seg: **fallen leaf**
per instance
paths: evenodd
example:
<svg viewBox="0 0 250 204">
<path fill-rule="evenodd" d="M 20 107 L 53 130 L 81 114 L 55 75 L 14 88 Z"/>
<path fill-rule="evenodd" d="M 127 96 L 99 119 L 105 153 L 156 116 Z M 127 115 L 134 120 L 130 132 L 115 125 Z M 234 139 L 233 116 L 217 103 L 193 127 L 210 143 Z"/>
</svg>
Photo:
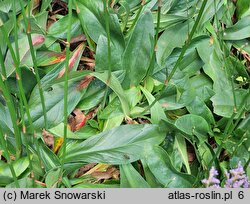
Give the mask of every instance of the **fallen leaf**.
<svg viewBox="0 0 250 204">
<path fill-rule="evenodd" d="M 49 132 L 45 130 L 43 130 L 42 133 L 43 138 L 46 145 L 51 149 L 55 148 L 54 147 L 54 136 Z"/>
<path fill-rule="evenodd" d="M 120 174 L 119 170 L 114 167 L 110 167 L 106 170 L 108 171 L 102 172 L 93 172 L 91 175 L 97 179 L 97 181 L 104 180 L 113 179 L 111 178 L 118 180 L 119 178 L 119 174 Z"/>
<path fill-rule="evenodd" d="M 75 178 L 78 178 L 84 174 L 95 166 L 96 166 L 96 163 L 92 163 L 85 165 L 79 169 L 75 176 Z"/>
<path fill-rule="evenodd" d="M 72 114 L 68 117 L 68 124 L 71 131 L 73 132 L 81 129 L 81 127 L 83 127 L 86 121 L 86 117 L 82 112 L 80 109 L 75 109 Z"/>
</svg>

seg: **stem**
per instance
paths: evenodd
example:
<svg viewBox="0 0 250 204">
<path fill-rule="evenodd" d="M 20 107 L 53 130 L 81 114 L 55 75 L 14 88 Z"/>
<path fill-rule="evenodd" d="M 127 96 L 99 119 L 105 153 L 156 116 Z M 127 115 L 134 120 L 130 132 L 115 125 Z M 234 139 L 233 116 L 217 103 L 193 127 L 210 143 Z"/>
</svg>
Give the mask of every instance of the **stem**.
<svg viewBox="0 0 250 204">
<path fill-rule="evenodd" d="M 105 92 L 104 99 L 102 105 L 103 109 L 104 107 L 105 106 L 108 94 L 109 86 L 108 82 L 110 81 L 111 75 L 111 46 L 110 27 L 110 23 L 108 7 L 109 3 L 108 0 L 103 0 L 104 8 L 105 18 L 106 30 L 108 46 L 107 48 L 108 54 L 108 77 L 107 84 Z"/>
<path fill-rule="evenodd" d="M 25 13 L 24 6 L 22 1 L 20 1 L 20 4 L 22 9 L 22 13 L 26 29 L 26 32 L 28 40 L 30 51 L 33 63 L 35 74 L 36 79 L 39 91 L 43 113 L 45 126 L 45 129 L 47 129 L 48 125 L 47 120 L 47 116 L 45 102 L 43 91 L 40 78 L 39 75 L 36 59 L 35 55 L 35 51 L 32 43 L 31 32 L 30 23 L 28 19 L 29 19 L 30 19 L 30 4 L 28 4 L 28 18 L 27 17 Z M 15 0 L 14 1 L 15 3 Z"/>
<path fill-rule="evenodd" d="M 62 146 L 62 154 L 61 167 L 62 165 L 61 171 L 63 171 L 63 166 L 65 161 L 66 151 L 66 142 L 68 131 L 67 123 L 68 121 L 68 109 L 67 111 L 68 103 L 68 75 L 69 67 L 70 49 L 71 30 L 72 8 L 72 0 L 69 0 L 68 3 L 68 12 L 69 17 L 68 24 L 67 38 L 66 51 L 66 58 L 65 60 L 66 64 L 65 68 L 65 72 L 64 81 L 65 79 L 64 86 L 64 140 Z"/>
<path fill-rule="evenodd" d="M 14 104 L 10 92 L 8 85 L 3 81 L 2 76 L 0 76 L 0 88 L 2 89 L 3 93 L 8 109 L 10 113 L 12 123 L 14 131 L 15 141 L 16 139 L 16 157 L 18 158 L 21 154 L 21 134 L 17 124 L 17 117 Z M 2 60 L 3 58 L 1 50 L 0 51 L 0 58 L 2 69 L 2 70 L 6 70 L 5 67 L 5 65 Z M 4 75 L 5 79 L 6 79 L 6 74 L 5 77 Z"/>
<path fill-rule="evenodd" d="M 9 152 L 8 151 L 7 144 L 5 143 L 7 143 L 5 139 L 4 140 L 4 136 L 1 126 L 0 127 L 0 141 L 5 154 L 6 159 L 10 169 L 11 173 L 13 177 L 13 179 L 17 188 L 19 188 L 20 187 L 18 181 L 13 165 L 12 161 L 11 161 Z"/>
<path fill-rule="evenodd" d="M 156 55 L 157 47 L 158 38 L 160 25 L 161 13 L 161 9 L 162 5 L 161 4 L 161 0 L 158 0 L 158 4 L 157 19 L 157 23 L 155 36 L 154 47 L 153 55 L 152 55 L 149 67 L 147 71 L 146 78 L 146 80 L 150 77 L 152 73 L 154 68 Z"/>
<path fill-rule="evenodd" d="M 135 18 L 133 21 L 132 25 L 131 26 L 128 30 L 127 32 L 127 36 L 129 36 L 130 32 L 132 32 L 133 29 L 135 25 L 138 20 L 143 8 L 144 4 L 145 3 L 141 3 L 141 4 Z"/>
<path fill-rule="evenodd" d="M 24 114 L 23 103 L 21 99 L 20 102 L 20 113 L 22 120 L 22 125 L 23 133 L 25 136 L 23 138 L 24 143 L 26 151 L 27 157 L 28 155 L 29 162 L 29 166 L 31 173 L 30 175 L 32 180 L 33 186 L 34 188 L 35 186 L 35 179 L 33 175 L 32 177 L 32 172 L 34 172 L 32 162 L 32 155 L 29 149 L 29 143 L 27 138 L 25 134 L 26 132 L 26 128 L 24 118 L 25 112 Z"/>
</svg>

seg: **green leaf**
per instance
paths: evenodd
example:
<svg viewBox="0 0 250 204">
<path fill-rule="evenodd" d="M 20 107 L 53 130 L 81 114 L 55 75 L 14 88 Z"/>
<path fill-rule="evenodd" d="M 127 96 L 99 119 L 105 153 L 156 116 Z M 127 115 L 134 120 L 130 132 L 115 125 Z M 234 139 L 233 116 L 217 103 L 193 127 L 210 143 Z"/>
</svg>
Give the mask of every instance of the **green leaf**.
<svg viewBox="0 0 250 204">
<path fill-rule="evenodd" d="M 45 105 L 47 113 L 48 124 L 48 128 L 52 128 L 62 122 L 64 117 L 63 115 L 64 91 L 64 81 L 59 79 L 48 86 L 47 87 L 43 87 L 44 91 Z M 86 90 L 86 87 L 81 89 L 80 84 L 83 79 L 84 81 L 84 76 L 86 76 L 91 72 L 87 71 L 80 72 L 71 72 L 69 76 L 70 79 L 68 85 L 69 88 L 68 93 L 68 105 L 67 109 L 69 115 L 78 104 Z M 36 87 L 31 94 L 29 102 L 30 112 L 34 127 L 37 129 L 44 127 L 44 119 L 38 87 Z"/>
<path fill-rule="evenodd" d="M 12 182 L 13 182 L 13 177 L 8 164 L 2 161 L 0 161 L 0 186 L 3 186 L 8 184 Z M 18 177 L 27 169 L 29 165 L 29 161 L 28 157 L 23 157 L 13 162 L 12 164 L 17 177 Z"/>
<path fill-rule="evenodd" d="M 250 15 L 250 1 L 248 0 L 238 0 L 236 6 L 236 10 L 238 18 L 240 18 L 244 17 L 248 15 Z"/>
<path fill-rule="evenodd" d="M 139 85 L 139 84 L 146 75 L 149 66 L 153 48 L 154 26 L 152 16 L 150 12 L 145 12 L 147 13 L 142 14 L 137 23 L 129 39 L 125 50 L 122 58 L 123 60 L 122 65 L 123 63 L 123 68 L 126 72 L 125 78 L 123 82 L 123 87 L 128 90 L 130 87 Z"/>
<path fill-rule="evenodd" d="M 182 116 L 175 121 L 175 126 L 180 130 L 185 133 L 189 135 L 196 135 L 200 141 L 203 141 L 207 139 L 207 135 L 212 132 L 211 131 L 210 128 L 207 122 L 203 117 L 191 114 L 187 114 Z"/>
<path fill-rule="evenodd" d="M 86 140 L 82 142 L 71 142 L 67 143 L 66 151 L 67 153 L 65 160 L 66 163 L 80 161 L 90 163 L 96 162 L 97 163 L 120 164 L 125 164 L 130 163 L 139 159 L 143 157 L 143 156 L 150 146 L 156 145 L 161 143 L 165 136 L 165 132 L 157 125 L 124 125 L 105 131 Z M 59 157 L 62 157 L 62 152 L 59 152 Z"/>
<path fill-rule="evenodd" d="M 59 137 L 63 137 L 64 133 L 64 123 L 61 123 L 56 126 L 48 130 L 50 132 L 54 135 Z M 68 129 L 67 138 L 74 139 L 81 139 L 83 138 L 79 138 L 75 133 Z"/>
<path fill-rule="evenodd" d="M 34 185 L 34 183 L 30 177 L 25 177 L 23 178 L 18 180 L 18 181 L 20 188 L 41 188 L 44 186 L 35 183 Z M 16 188 L 16 186 L 15 182 L 13 182 L 7 185 L 6 184 L 6 188 Z"/>
<path fill-rule="evenodd" d="M 149 184 L 144 180 L 144 179 L 136 170 L 132 165 L 133 164 L 124 164 L 120 166 L 121 188 L 150 188 Z"/>
<path fill-rule="evenodd" d="M 95 71 L 100 72 L 107 70 L 109 70 L 108 63 L 108 44 L 107 39 L 105 36 L 101 35 L 98 40 L 97 45 L 96 51 L 96 55 L 95 60 L 96 58 L 95 65 Z M 121 59 L 123 51 L 117 47 L 111 42 L 110 46 L 111 54 L 111 62 L 110 60 L 111 67 L 111 71 L 122 70 L 122 64 Z"/>
<path fill-rule="evenodd" d="M 104 130 L 113 129 L 111 128 L 117 127 L 121 125 L 124 119 L 124 116 L 122 115 L 118 116 L 110 118 L 109 118 L 105 121 L 103 129 Z"/>
<path fill-rule="evenodd" d="M 101 35 L 106 37 L 107 38 L 106 28 L 106 24 L 104 16 L 105 16 L 103 5 L 103 2 L 98 0 L 87 1 L 83 0 L 77 0 L 76 3 L 77 7 L 76 9 L 78 13 L 78 17 L 83 24 L 84 32 L 86 32 L 95 43 L 98 43 L 99 38 Z M 110 13 L 108 17 L 109 19 L 109 23 L 111 42 L 118 52 L 117 53 L 118 55 L 123 52 L 124 48 L 124 40 L 119 23 L 119 21 L 116 14 L 112 13 L 111 14 L 111 10 Z"/>
<path fill-rule="evenodd" d="M 177 148 L 181 156 L 181 158 L 183 162 L 184 163 L 188 174 L 191 174 L 191 172 L 188 160 L 188 156 L 186 143 L 185 139 L 182 135 L 177 133 L 175 137 L 175 144 L 174 144 Z"/>
<path fill-rule="evenodd" d="M 158 64 L 162 67 L 165 63 L 165 61 L 172 52 L 174 48 L 179 47 L 179 48 L 183 46 L 185 41 L 187 40 L 189 29 L 192 25 L 191 24 L 189 21 L 185 21 L 177 24 L 166 29 L 160 37 L 158 41 L 156 56 Z"/>
<path fill-rule="evenodd" d="M 93 80 L 88 87 L 84 96 L 81 100 L 77 106 L 79 109 L 84 110 L 89 110 L 95 107 L 99 104 L 100 104 L 103 99 L 103 98 L 105 95 L 106 88 L 105 90 L 106 85 L 101 81 L 99 80 Z"/>
<path fill-rule="evenodd" d="M 109 79 L 109 74 L 106 70 L 106 72 L 102 73 L 95 72 L 91 74 L 100 80 L 105 83 L 116 93 L 120 100 L 123 111 L 126 117 L 127 116 L 128 116 L 130 112 L 130 110 L 128 102 L 123 89 L 119 81 L 113 73 L 112 72 L 110 77 Z"/>
<path fill-rule="evenodd" d="M 234 25 L 230 27 L 229 27 L 223 31 L 223 39 L 226 40 L 240 40 L 245 39 L 250 37 L 250 15 L 241 19 Z"/>
<path fill-rule="evenodd" d="M 148 151 L 145 157 L 148 165 L 151 171 L 157 179 L 164 187 L 171 188 L 181 188 L 179 187 L 186 188 L 190 188 L 194 182 L 195 178 L 193 176 L 179 172 L 173 167 L 172 163 L 168 154 L 160 147 L 154 147 Z"/>
<path fill-rule="evenodd" d="M 162 186 L 153 174 L 149 168 L 145 159 L 141 159 L 142 165 L 143 165 L 143 169 L 145 177 L 145 178 L 147 182 L 150 186 L 152 188 L 158 188 L 162 187 Z"/>
<path fill-rule="evenodd" d="M 46 171 L 47 172 L 60 166 L 60 162 L 57 156 L 45 145 L 43 141 L 39 140 L 39 144 L 40 148 L 39 149 L 42 161 Z"/>
<path fill-rule="evenodd" d="M 59 38 L 65 39 L 67 38 L 68 22 L 69 16 L 67 15 L 65 16 L 64 16 L 60 19 L 51 25 L 48 30 L 48 37 L 52 37 L 56 39 L 55 40 Z M 71 37 L 74 37 L 83 33 L 82 32 L 80 25 L 80 22 L 76 15 L 72 15 L 71 20 Z"/>
<path fill-rule="evenodd" d="M 47 174 L 45 179 L 46 187 L 49 188 L 55 188 L 61 177 L 62 176 L 61 173 L 62 172 L 60 168 L 55 168 L 57 169 L 51 169 Z"/>
<path fill-rule="evenodd" d="M 187 109 L 189 112 L 190 113 L 196 115 L 202 116 L 209 124 L 213 124 L 214 126 L 215 122 L 215 121 L 212 113 L 208 107 L 206 105 L 200 98 L 196 97 L 195 97 L 193 101 L 188 105 L 187 104 Z"/>
<path fill-rule="evenodd" d="M 60 62 L 66 58 L 65 54 L 56 52 L 48 51 L 37 51 L 36 60 L 37 60 L 37 64 L 40 68 L 41 67 L 52 65 Z"/>
<path fill-rule="evenodd" d="M 32 67 L 33 65 L 32 59 L 31 57 L 29 45 L 28 41 L 27 36 L 24 36 L 18 40 L 19 50 L 20 62 L 20 66 L 25 66 Z M 11 55 L 10 51 L 8 50 L 5 60 L 5 64 L 7 77 L 9 77 L 15 70 L 15 65 Z M 45 39 L 43 35 L 33 34 L 32 37 L 32 43 L 35 49 L 36 48 L 43 43 Z M 15 53 L 15 43 L 14 41 L 11 45 Z"/>
<path fill-rule="evenodd" d="M 165 113 L 163 109 L 159 103 L 160 102 L 156 102 L 152 107 L 150 110 L 151 112 L 151 122 L 154 124 L 158 124 L 162 119 L 166 119 L 166 117 Z M 153 102 L 155 99 L 153 95 L 145 89 L 142 87 L 140 87 L 142 91 L 147 99 L 149 104 L 153 103 Z"/>
</svg>

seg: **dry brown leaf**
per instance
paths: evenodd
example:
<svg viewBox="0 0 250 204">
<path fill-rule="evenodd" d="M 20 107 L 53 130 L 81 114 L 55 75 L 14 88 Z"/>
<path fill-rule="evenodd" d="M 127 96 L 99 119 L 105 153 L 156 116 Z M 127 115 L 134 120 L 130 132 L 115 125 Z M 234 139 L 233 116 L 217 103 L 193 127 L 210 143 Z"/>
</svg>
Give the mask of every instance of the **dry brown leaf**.
<svg viewBox="0 0 250 204">
<path fill-rule="evenodd" d="M 83 48 L 84 50 L 85 44 L 83 43 L 81 43 L 76 49 L 72 56 L 69 60 L 69 62 L 68 66 L 69 72 L 71 71 L 75 62 L 79 56 L 82 50 Z M 61 78 L 64 74 L 66 69 L 65 70 L 65 66 L 59 73 L 57 77 L 57 78 Z"/>
<path fill-rule="evenodd" d="M 98 181 L 103 180 L 104 180 L 113 179 L 111 178 L 118 180 L 119 178 L 119 174 L 120 174 L 119 170 L 114 167 L 110 167 L 106 170 L 108 171 L 102 172 L 93 172 L 91 175 L 97 179 Z"/>
<path fill-rule="evenodd" d="M 84 174 L 95 166 L 96 166 L 96 163 L 92 163 L 85 165 L 79 169 L 75 176 L 77 178 L 78 178 Z"/>
<path fill-rule="evenodd" d="M 52 134 L 49 132 L 45 130 L 43 130 L 42 133 L 43 138 L 46 145 L 51 149 L 55 148 L 54 147 L 54 138 L 53 134 Z"/>
<path fill-rule="evenodd" d="M 82 112 L 80 109 L 75 109 L 72 114 L 68 117 L 68 123 L 69 127 L 72 132 L 79 130 L 83 127 L 86 121 L 86 117 Z"/>
</svg>

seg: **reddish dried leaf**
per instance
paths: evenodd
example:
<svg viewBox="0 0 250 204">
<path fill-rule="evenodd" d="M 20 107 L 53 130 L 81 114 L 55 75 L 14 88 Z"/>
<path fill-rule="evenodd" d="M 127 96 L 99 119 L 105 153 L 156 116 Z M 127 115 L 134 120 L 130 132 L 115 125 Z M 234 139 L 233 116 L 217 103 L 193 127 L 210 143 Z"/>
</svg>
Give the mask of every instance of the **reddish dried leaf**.
<svg viewBox="0 0 250 204">
<path fill-rule="evenodd" d="M 86 117 L 82 112 L 80 109 L 75 109 L 72 114 L 72 115 L 69 116 L 68 120 L 68 124 L 70 128 L 71 132 L 72 130 L 73 132 L 78 130 L 82 128 L 80 127 L 83 127 L 86 121 Z"/>
<path fill-rule="evenodd" d="M 82 51 L 84 47 L 84 43 L 83 43 L 79 45 L 76 49 L 69 61 L 69 66 L 68 64 L 69 68 L 68 66 L 69 69 L 69 73 L 72 69 L 74 64 Z M 64 67 L 59 73 L 57 78 L 60 78 L 64 75 L 66 68 Z"/>
<path fill-rule="evenodd" d="M 81 80 L 77 87 L 77 91 L 78 89 L 79 91 L 87 87 L 94 78 L 94 76 L 88 75 L 86 76 L 85 76 L 83 80 Z"/>
</svg>

